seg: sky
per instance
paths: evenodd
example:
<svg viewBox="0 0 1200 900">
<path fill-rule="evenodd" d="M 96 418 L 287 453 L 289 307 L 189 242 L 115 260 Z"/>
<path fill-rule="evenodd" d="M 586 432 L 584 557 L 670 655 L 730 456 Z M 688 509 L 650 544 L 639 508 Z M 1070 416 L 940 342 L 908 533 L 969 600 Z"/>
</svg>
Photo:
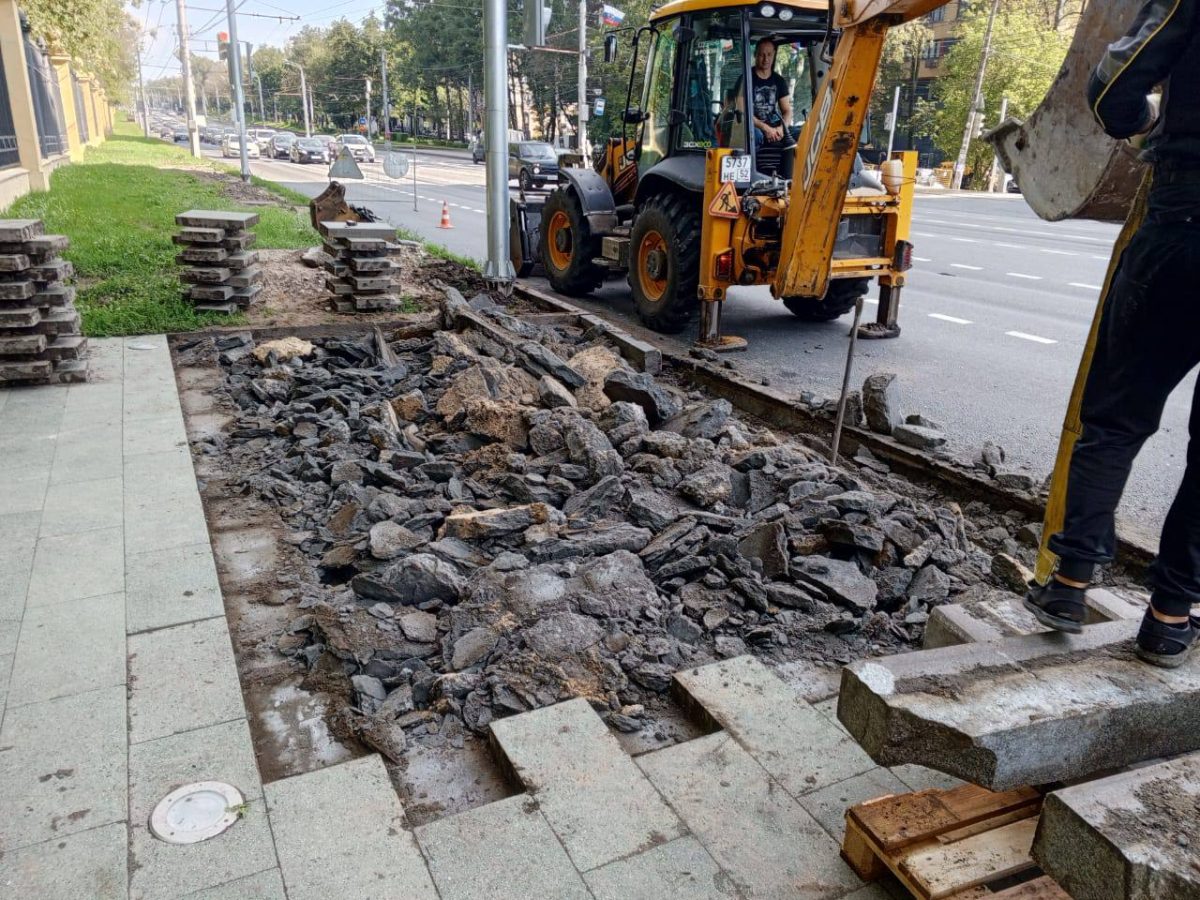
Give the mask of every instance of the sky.
<svg viewBox="0 0 1200 900">
<path fill-rule="evenodd" d="M 385 0 L 234 0 L 240 15 L 237 19 L 238 39 L 258 45 L 284 46 L 289 38 L 307 24 L 322 26 L 343 17 L 356 22 L 368 16 L 373 9 L 381 17 Z M 178 76 L 180 71 L 177 50 L 177 13 L 175 0 L 143 0 L 141 7 L 130 9 L 131 14 L 143 23 L 147 31 L 154 30 L 156 36 L 147 38 L 143 47 L 142 63 L 146 82 L 161 77 Z M 216 33 L 229 30 L 224 0 L 191 0 L 186 7 L 193 54 L 217 58 Z M 258 17 L 281 15 L 285 20 Z M 289 20 L 289 16 L 299 16 L 298 20 Z"/>
</svg>

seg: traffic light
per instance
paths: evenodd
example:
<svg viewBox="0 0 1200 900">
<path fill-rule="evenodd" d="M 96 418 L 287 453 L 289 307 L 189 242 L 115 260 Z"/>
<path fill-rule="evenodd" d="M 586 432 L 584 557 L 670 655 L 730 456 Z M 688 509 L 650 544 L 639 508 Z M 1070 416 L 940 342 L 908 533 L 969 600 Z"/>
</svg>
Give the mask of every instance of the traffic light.
<svg viewBox="0 0 1200 900">
<path fill-rule="evenodd" d="M 217 36 L 219 60 L 228 62 L 230 46 L 228 32 L 219 32 Z"/>
</svg>

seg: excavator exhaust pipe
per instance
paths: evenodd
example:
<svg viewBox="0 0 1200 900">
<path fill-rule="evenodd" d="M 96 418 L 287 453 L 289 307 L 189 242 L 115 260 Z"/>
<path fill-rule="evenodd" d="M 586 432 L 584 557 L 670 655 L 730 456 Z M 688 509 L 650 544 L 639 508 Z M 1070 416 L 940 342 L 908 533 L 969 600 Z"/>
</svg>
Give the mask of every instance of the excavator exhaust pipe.
<svg viewBox="0 0 1200 900">
<path fill-rule="evenodd" d="M 1091 2 L 1084 8 L 1070 47 L 1053 85 L 1037 109 L 1023 122 L 1009 118 L 985 137 L 995 148 L 1005 168 L 1015 178 L 1027 203 L 1041 218 L 1052 221 L 1073 218 L 1124 222 L 1145 168 L 1128 145 L 1107 136 L 1096 121 L 1086 101 L 1087 80 L 1108 45 L 1124 33 L 1142 5 L 1142 0 L 1111 0 L 1105 3 Z"/>
</svg>

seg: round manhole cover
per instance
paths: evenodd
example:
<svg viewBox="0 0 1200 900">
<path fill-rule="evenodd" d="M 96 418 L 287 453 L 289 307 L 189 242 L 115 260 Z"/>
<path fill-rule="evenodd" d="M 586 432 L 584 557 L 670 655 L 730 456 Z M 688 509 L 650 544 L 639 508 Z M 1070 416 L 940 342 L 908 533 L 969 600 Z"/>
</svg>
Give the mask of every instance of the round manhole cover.
<svg viewBox="0 0 1200 900">
<path fill-rule="evenodd" d="M 242 811 L 244 799 L 240 791 L 231 785 L 219 782 L 200 782 L 183 786 L 170 793 L 157 804 L 150 818 L 150 827 L 153 835 L 166 842 L 176 844 L 187 844 L 199 842 L 221 834 L 237 821 Z"/>
</svg>

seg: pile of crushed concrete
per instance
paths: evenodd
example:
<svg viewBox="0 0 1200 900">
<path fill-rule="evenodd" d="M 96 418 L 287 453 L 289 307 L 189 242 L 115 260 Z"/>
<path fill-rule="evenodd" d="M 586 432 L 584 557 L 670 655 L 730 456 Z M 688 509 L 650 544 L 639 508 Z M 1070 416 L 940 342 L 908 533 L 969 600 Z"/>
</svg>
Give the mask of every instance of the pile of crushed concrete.
<svg viewBox="0 0 1200 900">
<path fill-rule="evenodd" d="M 675 670 L 749 652 L 775 663 L 802 659 L 832 670 L 854 659 L 914 647 L 932 606 L 1004 595 L 1019 584 L 1020 566 L 998 550 L 1030 559 L 1036 536 L 1020 518 L 969 507 L 966 512 L 881 469 L 832 467 L 817 450 L 735 415 L 730 405 L 631 368 L 599 333 L 567 323 L 516 318 L 482 294 L 470 306 L 494 328 L 456 332 L 435 324 L 383 343 L 373 336 L 259 344 L 246 335 L 206 338 L 188 352 L 217 358 L 238 417 L 223 433 L 195 445 L 239 478 L 241 489 L 275 506 L 306 566 L 292 575 L 295 616 L 275 644 L 325 690 L 341 691 L 352 731 L 395 760 L 412 740 L 461 741 L 464 728 L 482 732 L 492 719 L 584 696 L 622 732 L 653 731 Z"/>
</svg>

